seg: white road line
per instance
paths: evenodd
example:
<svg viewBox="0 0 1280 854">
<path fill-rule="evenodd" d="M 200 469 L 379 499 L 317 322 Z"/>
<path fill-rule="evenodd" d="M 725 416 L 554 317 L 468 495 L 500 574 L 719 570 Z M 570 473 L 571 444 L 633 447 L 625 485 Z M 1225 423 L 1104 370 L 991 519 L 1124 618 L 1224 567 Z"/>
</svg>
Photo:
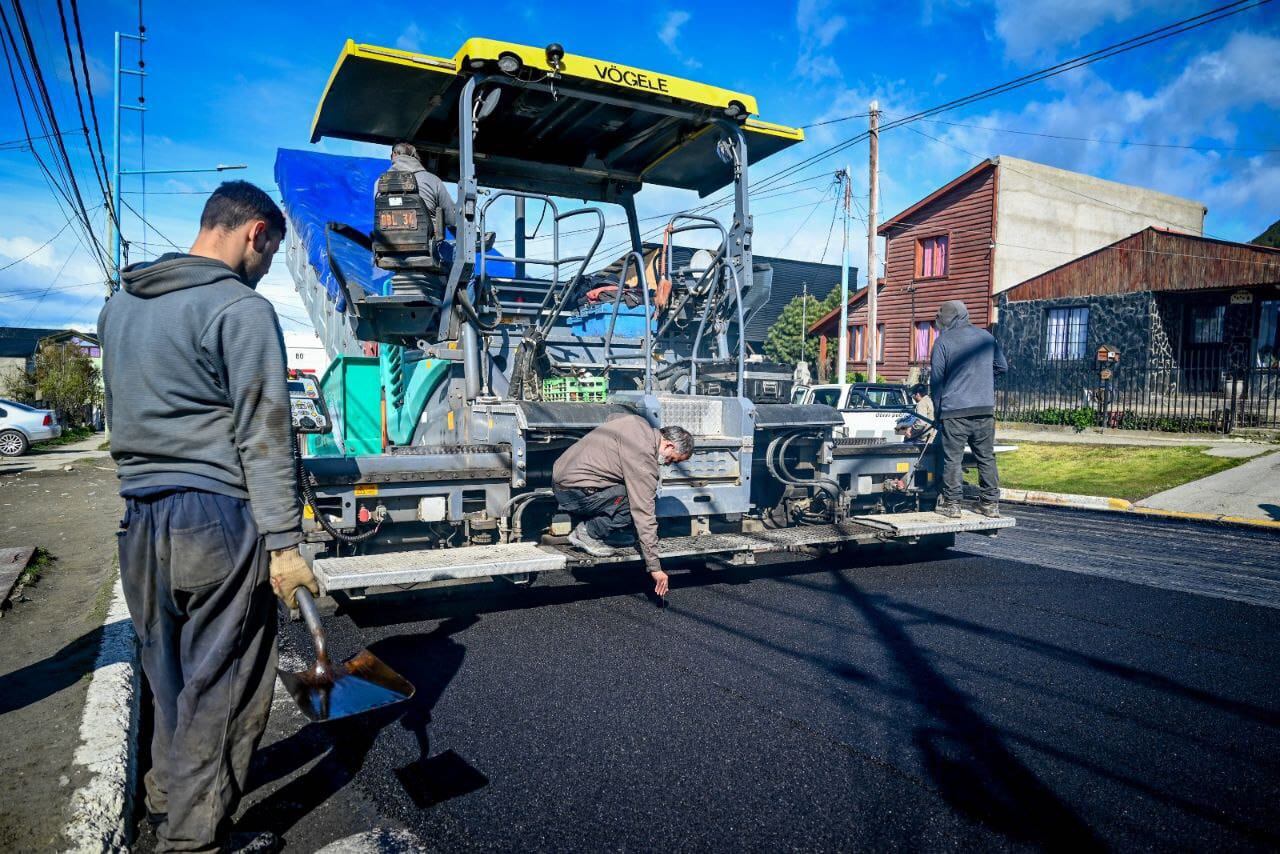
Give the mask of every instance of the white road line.
<svg viewBox="0 0 1280 854">
<path fill-rule="evenodd" d="M 74 755 L 73 765 L 88 770 L 88 780 L 73 793 L 69 821 L 65 829 L 66 851 L 77 852 L 125 851 L 129 818 L 132 814 L 136 772 L 137 710 L 139 679 L 136 636 L 118 578 L 114 586 L 112 602 L 102 628 L 102 638 L 87 696 L 80 728 L 80 744 Z"/>
</svg>

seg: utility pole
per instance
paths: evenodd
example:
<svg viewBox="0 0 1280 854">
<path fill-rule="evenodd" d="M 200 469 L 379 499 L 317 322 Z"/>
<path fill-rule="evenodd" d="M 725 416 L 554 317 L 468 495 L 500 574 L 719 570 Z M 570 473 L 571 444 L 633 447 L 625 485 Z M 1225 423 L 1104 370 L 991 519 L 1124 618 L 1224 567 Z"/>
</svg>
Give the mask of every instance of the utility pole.
<svg viewBox="0 0 1280 854">
<path fill-rule="evenodd" d="M 806 354 L 805 350 L 807 330 L 807 281 L 802 284 L 802 316 L 800 357 L 799 361 L 806 361 Z"/>
<path fill-rule="evenodd" d="M 870 103 L 869 122 L 869 185 L 867 260 L 867 332 L 864 340 L 868 341 L 867 376 L 869 382 L 875 382 L 877 373 L 877 358 L 883 343 L 879 339 L 877 313 L 877 264 L 876 255 L 878 192 L 878 125 L 879 115 L 878 100 Z"/>
<path fill-rule="evenodd" d="M 126 105 L 121 103 L 121 89 L 122 75 L 127 74 L 143 78 L 147 74 L 140 69 L 121 69 L 121 49 L 122 39 L 132 39 L 140 44 L 146 40 L 145 36 L 116 32 L 114 39 L 113 108 L 113 157 L 110 207 L 114 212 L 114 222 L 108 217 L 109 235 L 114 247 L 114 255 L 112 291 L 119 290 L 123 240 L 120 233 L 123 217 L 123 209 L 120 186 L 121 170 L 121 112 L 126 109 L 141 112 L 147 109 L 141 105 Z"/>
<path fill-rule="evenodd" d="M 837 353 L 837 375 L 838 383 L 843 384 L 847 382 L 847 365 L 849 357 L 848 318 L 849 284 L 848 280 L 849 262 L 849 217 L 851 201 L 851 168 L 847 165 L 838 175 L 842 185 L 843 223 L 842 221 L 842 261 L 840 319 Z"/>
</svg>

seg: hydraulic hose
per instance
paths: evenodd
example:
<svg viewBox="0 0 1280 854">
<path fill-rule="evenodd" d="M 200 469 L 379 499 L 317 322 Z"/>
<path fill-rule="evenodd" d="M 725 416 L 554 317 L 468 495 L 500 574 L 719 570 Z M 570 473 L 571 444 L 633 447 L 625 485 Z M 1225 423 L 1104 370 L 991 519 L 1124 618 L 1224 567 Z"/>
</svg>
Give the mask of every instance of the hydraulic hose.
<svg viewBox="0 0 1280 854">
<path fill-rule="evenodd" d="M 311 509 L 315 519 L 323 530 L 338 541 L 351 544 L 364 542 L 376 535 L 382 526 L 382 520 L 377 521 L 373 528 L 360 534 L 352 535 L 346 534 L 336 529 L 328 520 L 326 515 L 318 508 L 316 496 L 310 484 L 297 443 L 295 441 L 293 451 L 297 475 L 298 486 L 303 498 L 307 505 Z"/>
</svg>

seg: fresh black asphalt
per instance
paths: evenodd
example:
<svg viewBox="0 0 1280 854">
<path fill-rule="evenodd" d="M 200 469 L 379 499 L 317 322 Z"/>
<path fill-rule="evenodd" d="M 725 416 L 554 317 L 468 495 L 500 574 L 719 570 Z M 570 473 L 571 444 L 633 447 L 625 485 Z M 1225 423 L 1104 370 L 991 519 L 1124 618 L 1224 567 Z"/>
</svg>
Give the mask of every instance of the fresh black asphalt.
<svg viewBox="0 0 1280 854">
<path fill-rule="evenodd" d="M 281 691 L 237 824 L 282 833 L 292 850 L 309 851 L 376 830 L 402 850 L 776 850 L 1105 848 L 1268 849 L 1280 848 L 1280 595 L 1264 583 L 1280 552 L 1280 537 L 1198 525 L 1018 508 L 1019 527 L 993 541 L 969 535 L 936 560 L 904 552 L 870 552 L 858 563 L 814 560 L 678 572 L 665 610 L 644 594 L 643 574 L 558 575 L 528 589 L 392 601 L 372 599 L 326 619 L 331 645 L 344 657 L 365 645 L 417 685 L 417 696 L 398 711 L 345 723 L 308 726 Z M 282 659 L 297 664 L 310 648 L 299 625 L 284 629 Z M 1238 587 L 1252 599 L 1223 598 Z"/>
</svg>

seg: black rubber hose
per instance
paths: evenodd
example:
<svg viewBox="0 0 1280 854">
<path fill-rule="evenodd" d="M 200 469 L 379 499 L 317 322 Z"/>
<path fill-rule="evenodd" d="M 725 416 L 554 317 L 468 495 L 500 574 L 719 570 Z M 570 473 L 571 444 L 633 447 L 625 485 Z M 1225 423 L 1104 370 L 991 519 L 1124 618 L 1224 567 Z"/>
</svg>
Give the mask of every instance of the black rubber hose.
<svg viewBox="0 0 1280 854">
<path fill-rule="evenodd" d="M 304 500 L 312 511 L 315 519 L 322 529 L 336 540 L 347 543 L 361 543 L 376 535 L 382 526 L 382 521 L 378 521 L 373 528 L 360 534 L 351 535 L 341 532 L 335 528 L 317 506 L 317 499 L 309 481 L 309 477 L 304 466 L 300 451 L 295 443 L 293 451 L 297 473 L 298 486 Z"/>
</svg>

